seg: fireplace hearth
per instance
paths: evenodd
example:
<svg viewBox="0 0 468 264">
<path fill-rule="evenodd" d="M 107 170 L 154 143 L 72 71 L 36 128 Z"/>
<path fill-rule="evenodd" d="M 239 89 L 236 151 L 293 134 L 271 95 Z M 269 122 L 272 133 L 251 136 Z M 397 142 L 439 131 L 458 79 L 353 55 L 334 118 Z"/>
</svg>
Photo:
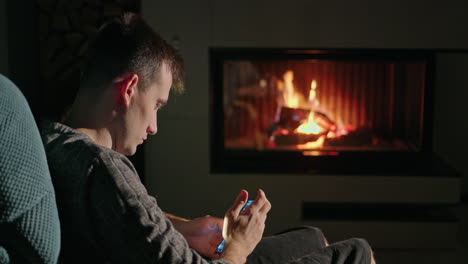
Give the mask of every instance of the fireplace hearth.
<svg viewBox="0 0 468 264">
<path fill-rule="evenodd" d="M 348 49 L 282 49 L 212 48 L 210 52 L 211 82 L 211 168 L 213 172 L 258 173 L 329 173 L 352 174 L 360 173 L 387 174 L 437 174 L 445 165 L 432 154 L 432 133 L 433 81 L 435 69 L 435 53 L 428 50 Z"/>
</svg>

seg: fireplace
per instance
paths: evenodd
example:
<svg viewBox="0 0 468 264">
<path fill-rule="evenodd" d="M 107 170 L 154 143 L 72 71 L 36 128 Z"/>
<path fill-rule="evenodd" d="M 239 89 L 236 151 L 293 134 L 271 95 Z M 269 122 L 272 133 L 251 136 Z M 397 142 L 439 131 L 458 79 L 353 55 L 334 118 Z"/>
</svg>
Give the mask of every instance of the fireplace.
<svg viewBox="0 0 468 264">
<path fill-rule="evenodd" d="M 399 173 L 406 174 L 437 173 L 439 162 L 433 157 L 431 148 L 432 132 L 432 88 L 435 68 L 434 52 L 427 50 L 349 49 L 284 49 L 210 48 L 211 110 L 211 168 L 213 172 L 258 173 L 338 173 L 342 174 L 371 173 L 376 174 Z"/>
</svg>

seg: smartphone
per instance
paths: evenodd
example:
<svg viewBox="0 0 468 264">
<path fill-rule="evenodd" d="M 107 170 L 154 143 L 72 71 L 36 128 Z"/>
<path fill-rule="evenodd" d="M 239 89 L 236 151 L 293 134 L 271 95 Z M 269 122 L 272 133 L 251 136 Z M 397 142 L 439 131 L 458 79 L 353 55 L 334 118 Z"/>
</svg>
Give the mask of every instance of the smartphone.
<svg viewBox="0 0 468 264">
<path fill-rule="evenodd" d="M 216 254 L 220 254 L 224 250 L 224 246 L 225 242 L 223 239 L 220 244 L 218 246 L 215 252 Z M 241 213 L 255 200 L 248 200 L 244 206 L 242 208 L 240 212 Z"/>
</svg>

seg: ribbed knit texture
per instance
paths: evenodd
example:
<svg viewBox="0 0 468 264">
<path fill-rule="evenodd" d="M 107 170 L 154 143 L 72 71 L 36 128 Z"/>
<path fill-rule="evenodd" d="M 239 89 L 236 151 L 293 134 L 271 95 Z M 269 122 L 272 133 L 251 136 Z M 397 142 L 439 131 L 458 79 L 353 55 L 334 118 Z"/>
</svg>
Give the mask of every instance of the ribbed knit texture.
<svg viewBox="0 0 468 264">
<path fill-rule="evenodd" d="M 56 263 L 58 257 L 60 245 L 60 229 L 55 197 L 45 153 L 38 129 L 26 100 L 17 87 L 4 76 L 0 75 L 0 250 L 0 263 L 4 261 L 36 263 Z"/>
</svg>

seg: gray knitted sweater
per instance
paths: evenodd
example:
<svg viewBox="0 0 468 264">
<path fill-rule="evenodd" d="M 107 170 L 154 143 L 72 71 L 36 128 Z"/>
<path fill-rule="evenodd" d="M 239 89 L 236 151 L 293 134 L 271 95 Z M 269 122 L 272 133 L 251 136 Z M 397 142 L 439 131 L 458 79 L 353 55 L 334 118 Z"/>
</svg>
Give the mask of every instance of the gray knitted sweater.
<svg viewBox="0 0 468 264">
<path fill-rule="evenodd" d="M 61 262 L 70 263 L 188 263 L 230 263 L 224 260 L 212 261 L 206 260 L 196 252 L 190 249 L 185 239 L 173 226 L 158 205 L 156 199 L 148 194 L 131 162 L 123 155 L 107 148 L 97 145 L 86 135 L 76 130 L 59 123 L 43 122 L 41 132 L 45 147 L 53 183 L 55 188 L 62 232 L 62 249 L 60 258 Z"/>
</svg>

